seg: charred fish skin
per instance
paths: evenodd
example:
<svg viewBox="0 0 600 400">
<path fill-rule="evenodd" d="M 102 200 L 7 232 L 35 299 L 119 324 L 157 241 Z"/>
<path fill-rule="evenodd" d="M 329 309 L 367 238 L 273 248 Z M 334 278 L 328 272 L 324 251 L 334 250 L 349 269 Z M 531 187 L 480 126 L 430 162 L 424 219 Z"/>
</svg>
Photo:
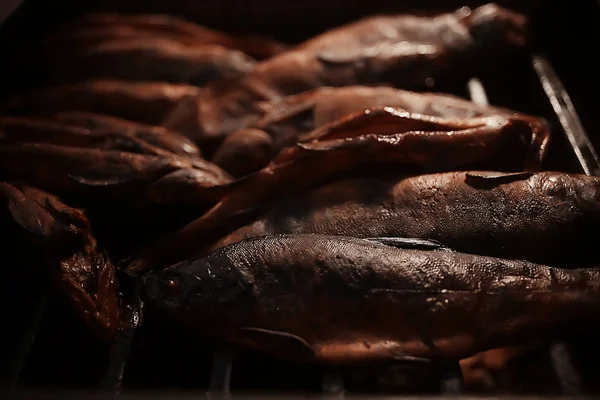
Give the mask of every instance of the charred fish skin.
<svg viewBox="0 0 600 400">
<path fill-rule="evenodd" d="M 283 199 L 279 202 L 265 207 L 264 216 L 252 223 L 235 231 L 211 245 L 208 251 L 251 237 L 284 233 L 297 234 L 310 233 L 359 237 L 395 236 L 434 239 L 457 251 L 475 254 L 525 260 L 554 266 L 571 267 L 595 264 L 596 244 L 594 232 L 600 222 L 600 178 L 555 172 L 527 173 L 506 173 L 482 171 L 472 171 L 413 176 L 394 175 L 342 180 L 322 186 L 302 195 Z"/>
<path fill-rule="evenodd" d="M 182 262 L 144 280 L 145 298 L 164 312 L 206 333 L 215 334 L 237 343 L 270 352 L 277 356 L 332 363 L 427 359 L 432 360 L 462 359 L 483 350 L 540 339 L 540 335 L 552 336 L 598 315 L 600 271 L 596 268 L 565 270 L 519 261 L 457 253 L 432 243 L 431 250 L 405 249 L 401 244 L 390 246 L 378 243 L 377 239 L 367 240 L 347 237 L 305 234 L 257 237 L 224 247 L 203 258 Z"/>
</svg>

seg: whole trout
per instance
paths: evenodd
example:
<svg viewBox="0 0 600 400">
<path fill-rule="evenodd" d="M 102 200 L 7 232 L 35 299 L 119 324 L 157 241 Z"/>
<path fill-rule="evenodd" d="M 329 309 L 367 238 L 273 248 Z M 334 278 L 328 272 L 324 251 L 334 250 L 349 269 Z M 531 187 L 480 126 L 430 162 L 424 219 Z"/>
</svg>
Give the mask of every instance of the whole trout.
<svg viewBox="0 0 600 400">
<path fill-rule="evenodd" d="M 110 199 L 137 205 L 150 204 L 174 204 L 179 202 L 197 204 L 207 200 L 214 204 L 215 197 L 206 190 L 217 185 L 222 185 L 231 181 L 229 175 L 216 166 L 200 158 L 169 156 L 159 156 L 45 144 L 25 143 L 26 144 L 0 146 L 0 179 L 25 181 L 45 189 L 51 190 L 70 195 L 82 196 L 94 201 Z"/>
<path fill-rule="evenodd" d="M 52 118 L 65 124 L 72 125 L 94 130 L 100 129 L 105 130 L 113 130 L 120 133 L 132 135 L 153 145 L 169 151 L 175 154 L 195 156 L 201 156 L 200 150 L 196 145 L 183 135 L 168 130 L 160 126 L 150 125 L 140 123 L 108 115 L 79 111 L 69 111 L 56 114 Z"/>
<path fill-rule="evenodd" d="M 263 36 L 246 34 L 242 36 L 228 34 L 205 26 L 196 24 L 182 18 L 164 14 L 122 14 L 97 12 L 84 15 L 60 31 L 52 39 L 57 40 L 66 40 L 77 41 L 83 48 L 87 44 L 93 44 L 94 40 L 111 38 L 123 40 L 145 38 L 165 38 L 189 45 L 218 45 L 244 52 L 254 58 L 261 59 L 269 58 L 287 49 L 287 45 Z"/>
<path fill-rule="evenodd" d="M 48 87 L 12 97 L 0 104 L 0 110 L 6 114 L 18 116 L 25 115 L 48 116 L 65 111 L 85 111 L 112 115 L 134 121 L 152 125 L 159 125 L 167 111 L 185 97 L 198 95 L 201 89 L 191 85 L 156 82 L 133 82 L 110 79 L 98 79 L 74 84 L 68 84 Z"/>
<path fill-rule="evenodd" d="M 152 142 L 161 145 L 165 143 L 169 144 L 169 140 L 160 140 L 165 139 L 146 131 L 145 135 L 133 130 L 115 129 L 108 128 L 90 129 L 77 126 L 68 125 L 48 119 L 36 118 L 0 117 L 0 145 L 10 145 L 30 143 L 61 145 L 74 147 L 127 152 L 159 156 L 176 157 L 177 155 L 164 148 L 170 146 L 156 146 Z M 176 142 L 176 138 L 170 143 Z"/>
<path fill-rule="evenodd" d="M 170 39 L 144 37 L 101 41 L 88 47 L 65 52 L 63 47 L 60 56 L 51 51 L 38 64 L 44 65 L 44 70 L 53 83 L 64 83 L 77 82 L 97 78 L 110 78 L 128 81 L 152 81 L 188 84 L 200 87 L 213 80 L 235 77 L 247 73 L 253 68 L 255 61 L 244 53 L 217 45 L 186 45 Z"/>
<path fill-rule="evenodd" d="M 600 298 L 600 269 L 563 270 L 530 263 L 453 252 L 430 242 L 405 239 L 365 239 L 307 234 L 303 235 L 279 235 L 254 238 L 222 248 L 204 258 L 190 259 L 144 280 L 146 298 L 164 312 L 203 333 L 292 360 L 340 364 L 396 360 L 456 360 L 468 357 L 483 350 L 555 337 L 568 330 L 597 321 Z"/>
<path fill-rule="evenodd" d="M 228 135 L 212 157 L 212 161 L 235 176 L 242 176 L 255 171 L 265 165 L 283 148 L 294 144 L 315 129 L 361 111 L 379 107 L 390 107 L 413 114 L 459 120 L 479 117 L 502 116 L 513 119 L 531 120 L 535 124 L 544 124 L 534 117 L 497 107 L 482 106 L 456 96 L 440 93 L 419 93 L 383 86 L 374 87 L 354 85 L 345 87 L 323 87 L 269 102 L 259 104 L 261 112 L 259 120 L 250 125 L 252 129 L 245 128 Z M 257 130 L 265 131 L 258 135 Z"/>
<path fill-rule="evenodd" d="M 277 204 L 266 206 L 266 214 L 255 222 L 241 228 L 213 244 L 211 250 L 249 237 L 288 233 L 312 233 L 361 237 L 397 236 L 433 239 L 455 250 L 468 253 L 516 259 L 522 259 L 555 266 L 570 266 L 597 264 L 600 260 L 596 255 L 597 241 L 594 233 L 600 224 L 600 178 L 555 172 L 527 173 L 508 173 L 474 171 L 423 175 L 411 177 L 383 176 L 344 180 L 325 185 L 305 194 L 281 199 Z"/>
</svg>

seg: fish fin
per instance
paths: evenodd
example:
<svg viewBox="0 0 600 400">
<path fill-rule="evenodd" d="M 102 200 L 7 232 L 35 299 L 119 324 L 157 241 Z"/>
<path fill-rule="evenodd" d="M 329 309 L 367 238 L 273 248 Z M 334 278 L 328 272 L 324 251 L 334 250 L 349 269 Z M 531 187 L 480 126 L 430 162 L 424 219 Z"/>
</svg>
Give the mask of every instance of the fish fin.
<svg viewBox="0 0 600 400">
<path fill-rule="evenodd" d="M 410 238 L 394 237 L 376 237 L 374 238 L 365 238 L 365 240 L 382 244 L 389 246 L 406 249 L 431 250 L 450 250 L 448 247 L 437 241 L 429 239 Z"/>
<path fill-rule="evenodd" d="M 467 183 L 484 183 L 496 185 L 497 184 L 508 183 L 520 180 L 525 180 L 532 176 L 535 173 L 528 171 L 522 171 L 524 172 L 504 173 L 498 172 L 500 173 L 487 174 L 475 172 L 470 172 L 466 173 L 466 179 Z"/>
<path fill-rule="evenodd" d="M 27 231 L 41 237 L 46 237 L 47 233 L 44 230 L 42 222 L 33 209 L 24 202 L 10 200 L 8 206 L 11 215 L 17 224 Z"/>
<path fill-rule="evenodd" d="M 68 177 L 73 180 L 81 184 L 89 186 L 109 186 L 123 184 L 129 182 L 135 178 L 130 167 L 111 166 L 110 168 L 89 169 L 78 173 L 69 174 Z"/>
<path fill-rule="evenodd" d="M 261 328 L 244 327 L 239 329 L 241 337 L 254 343 L 257 348 L 264 349 L 276 355 L 284 355 L 298 359 L 307 360 L 314 359 L 316 355 L 310 344 L 300 337 L 290 333 Z"/>
</svg>

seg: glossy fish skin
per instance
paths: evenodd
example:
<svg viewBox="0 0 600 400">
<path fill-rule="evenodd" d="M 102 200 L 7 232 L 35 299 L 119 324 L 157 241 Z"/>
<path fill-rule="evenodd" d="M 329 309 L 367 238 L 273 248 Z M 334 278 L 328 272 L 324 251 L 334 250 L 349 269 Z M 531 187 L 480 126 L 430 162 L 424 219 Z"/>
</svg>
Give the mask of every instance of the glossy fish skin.
<svg viewBox="0 0 600 400">
<path fill-rule="evenodd" d="M 249 72 L 256 62 L 244 53 L 217 45 L 186 45 L 172 40 L 161 38 L 131 38 L 127 40 L 106 40 L 86 48 L 76 49 L 60 56 L 49 54 L 50 60 L 44 63 L 46 72 L 52 82 L 65 83 L 100 78 L 108 78 L 129 81 L 155 81 L 203 86 L 213 80 L 237 76 Z"/>
<path fill-rule="evenodd" d="M 277 204 L 267 207 L 266 214 L 255 222 L 239 229 L 210 246 L 209 251 L 250 237 L 277 234 L 298 234 L 311 233 L 360 237 L 411 237 L 436 240 L 457 251 L 513 259 L 521 259 L 553 266 L 570 267 L 597 264 L 599 260 L 595 257 L 597 245 L 594 233 L 600 223 L 600 178 L 552 172 L 506 174 L 496 172 L 474 171 L 403 177 L 393 176 L 352 179 L 330 183 L 303 195 L 283 199 Z"/>
<path fill-rule="evenodd" d="M 252 124 L 253 129 L 244 129 L 228 134 L 211 160 L 235 176 L 242 176 L 255 171 L 269 162 L 282 148 L 295 144 L 299 138 L 317 128 L 343 118 L 350 114 L 376 107 L 391 107 L 411 113 L 425 115 L 430 117 L 453 118 L 457 119 L 501 115 L 513 118 L 533 119 L 535 118 L 506 109 L 488 106 L 481 106 L 456 96 L 439 93 L 417 93 L 384 86 L 375 87 L 354 85 L 340 88 L 324 87 L 270 102 L 260 103 L 261 115 L 259 120 Z M 272 137 L 270 151 L 265 153 L 266 142 L 254 140 L 257 128 Z M 261 154 L 262 159 L 255 159 Z"/>
<path fill-rule="evenodd" d="M 563 270 L 516 260 L 508 260 L 452 252 L 431 242 L 420 249 L 408 248 L 397 238 L 394 247 L 379 243 L 377 238 L 368 240 L 347 237 L 316 235 L 277 235 L 249 239 L 220 249 L 204 258 L 187 260 L 144 280 L 146 299 L 166 313 L 201 331 L 233 342 L 263 350 L 277 356 L 299 361 L 316 361 L 333 364 L 403 360 L 459 360 L 487 349 L 554 338 L 567 330 L 585 326 L 597 318 L 600 299 L 600 269 Z"/>
<path fill-rule="evenodd" d="M 40 187 L 65 193 L 86 196 L 97 201 L 109 198 L 132 203 L 162 203 L 163 199 L 178 199 L 187 203 L 191 198 L 198 202 L 208 200 L 213 201 L 207 190 L 212 186 L 230 182 L 231 178 L 223 171 L 212 164 L 201 159 L 190 159 L 183 157 L 162 157 L 114 151 L 108 151 L 42 144 L 23 144 L 11 146 L 0 146 L 0 175 L 2 179 L 27 181 Z"/>
<path fill-rule="evenodd" d="M 128 15 L 97 12 L 97 13 L 87 14 L 75 21 L 59 38 L 67 37 L 76 40 L 81 40 L 89 43 L 95 38 L 105 38 L 110 37 L 124 39 L 128 38 L 153 37 L 160 37 L 172 39 L 188 45 L 205 45 L 210 44 L 223 46 L 232 49 L 236 49 L 258 59 L 264 59 L 269 58 L 286 50 L 288 46 L 273 39 L 256 35 L 250 35 L 238 36 L 229 34 L 190 22 L 184 19 L 162 14 L 140 14 Z"/>
<path fill-rule="evenodd" d="M 384 83 L 407 89 L 426 89 L 425 81 L 429 78 L 439 81 L 454 81 L 464 75 L 466 80 L 483 64 L 489 64 L 501 57 L 502 49 L 516 50 L 525 44 L 526 18 L 490 3 L 473 10 L 468 15 L 462 10 L 430 17 L 418 17 L 410 15 L 381 16 L 369 17 L 319 35 L 282 54 L 257 64 L 251 72 L 239 78 L 214 82 L 206 87 L 207 91 L 197 98 L 184 100 L 167 116 L 164 123 L 167 128 L 181 132 L 203 146 L 221 141 L 224 135 L 249 126 L 259 118 L 260 112 L 254 104 L 261 101 L 273 101 L 288 95 L 296 94 L 322 86 L 341 86 Z"/>
<path fill-rule="evenodd" d="M 64 111 L 86 111 L 112 115 L 134 121 L 152 125 L 159 125 L 165 113 L 179 101 L 186 97 L 197 96 L 201 89 L 196 87 L 182 84 L 175 84 L 151 82 L 130 82 L 107 79 L 98 79 L 70 85 L 63 85 L 45 88 L 12 98 L 0 104 L 0 110 L 6 114 L 18 116 L 25 115 L 49 116 Z"/>
<path fill-rule="evenodd" d="M 476 165 L 478 169 L 487 169 L 509 171 L 539 170 L 548 140 L 547 126 L 534 124 L 530 120 L 509 119 L 500 116 L 453 120 L 415 115 L 389 108 L 368 110 L 321 127 L 305 137 L 305 142 L 282 150 L 276 158 L 260 171 L 211 190 L 221 200 L 203 216 L 139 252 L 127 268 L 130 273 L 137 273 L 152 268 L 158 268 L 174 263 L 197 251 L 201 240 L 211 240 L 210 234 L 226 224 L 232 216 L 264 205 L 283 195 L 292 195 L 338 178 L 366 172 L 431 173 L 465 169 Z"/>
<path fill-rule="evenodd" d="M 177 133 L 169 131 L 163 127 L 143 124 L 112 116 L 87 112 L 81 112 L 73 111 L 71 112 L 64 112 L 54 115 L 53 119 L 69 125 L 79 126 L 88 129 L 103 129 L 114 130 L 120 133 L 133 135 L 138 138 L 152 145 L 162 148 L 175 154 L 194 156 L 201 156 L 200 149 L 186 137 Z"/>
<path fill-rule="evenodd" d="M 0 197 L 11 221 L 10 227 L 15 229 L 7 233 L 17 234 L 27 243 L 36 248 L 37 261 L 46 265 L 62 290 L 66 294 L 75 310 L 96 337 L 102 340 L 110 340 L 115 333 L 120 323 L 120 301 L 118 297 L 114 266 L 106 254 L 99 250 L 89 222 L 81 210 L 70 207 L 61 202 L 57 197 L 33 187 L 3 182 L 0 185 Z"/>
<path fill-rule="evenodd" d="M 121 151 L 142 154 L 171 157 L 175 155 L 164 149 L 153 145 L 142 139 L 132 132 L 116 131 L 108 129 L 102 129 L 92 130 L 75 126 L 67 125 L 48 119 L 28 118 L 0 117 L 0 145 L 15 145 L 27 143 L 49 144 L 114 151 Z"/>
</svg>

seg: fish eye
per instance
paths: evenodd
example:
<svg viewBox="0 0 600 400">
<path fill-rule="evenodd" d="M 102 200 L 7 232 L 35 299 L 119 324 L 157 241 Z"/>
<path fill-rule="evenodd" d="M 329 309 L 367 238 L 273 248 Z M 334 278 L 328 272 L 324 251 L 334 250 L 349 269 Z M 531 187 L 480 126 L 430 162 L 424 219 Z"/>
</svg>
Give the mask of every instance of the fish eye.
<svg viewBox="0 0 600 400">
<path fill-rule="evenodd" d="M 546 192 L 549 196 L 561 197 L 567 195 L 568 190 L 562 181 L 555 177 L 549 177 L 545 183 L 544 188 Z"/>
<path fill-rule="evenodd" d="M 166 295 L 173 295 L 177 294 L 179 287 L 179 283 L 177 279 L 173 277 L 169 277 L 171 278 L 165 279 L 162 283 L 163 289 Z"/>
</svg>

